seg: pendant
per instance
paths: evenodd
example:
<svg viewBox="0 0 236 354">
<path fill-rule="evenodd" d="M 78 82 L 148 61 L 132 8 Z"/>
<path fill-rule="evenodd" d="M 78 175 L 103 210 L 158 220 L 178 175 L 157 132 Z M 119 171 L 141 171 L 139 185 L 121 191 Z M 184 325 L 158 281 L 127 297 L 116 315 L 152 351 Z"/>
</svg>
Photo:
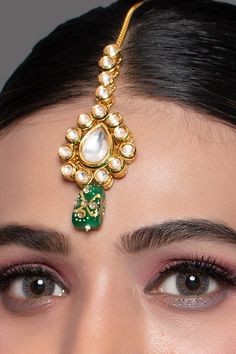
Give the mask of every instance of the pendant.
<svg viewBox="0 0 236 354">
<path fill-rule="evenodd" d="M 125 124 L 122 115 L 117 112 L 110 112 L 111 108 L 114 103 L 113 93 L 115 89 L 115 80 L 118 75 L 122 59 L 119 46 L 116 43 L 108 46 L 104 49 L 103 57 L 99 60 L 99 65 L 102 70 L 98 77 L 99 86 L 95 92 L 97 103 L 91 108 L 90 112 L 80 114 L 77 119 L 77 125 L 67 130 L 66 135 L 66 143 L 59 148 L 59 156 L 63 163 L 61 170 L 63 177 L 70 181 L 76 182 L 81 190 L 76 200 L 72 215 L 72 223 L 78 230 L 87 231 L 98 229 L 101 225 L 103 221 L 105 210 L 105 191 L 112 187 L 114 179 L 119 179 L 125 176 L 128 170 L 127 165 L 135 159 L 136 155 L 136 148 L 134 141 L 133 134 Z"/>
<path fill-rule="evenodd" d="M 103 218 L 105 211 L 105 194 L 104 189 L 100 186 L 95 184 L 91 184 L 83 188 L 83 189 L 79 194 L 75 202 L 74 209 L 72 215 L 72 222 L 75 227 L 83 231 L 89 231 L 93 229 L 97 229 L 102 225 Z"/>
</svg>

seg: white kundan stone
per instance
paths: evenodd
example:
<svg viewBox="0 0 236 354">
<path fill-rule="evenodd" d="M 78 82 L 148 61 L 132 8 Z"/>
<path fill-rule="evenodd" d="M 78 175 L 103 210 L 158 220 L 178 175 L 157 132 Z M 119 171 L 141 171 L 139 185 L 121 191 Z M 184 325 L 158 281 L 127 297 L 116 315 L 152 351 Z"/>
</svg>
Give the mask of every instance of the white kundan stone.
<svg viewBox="0 0 236 354">
<path fill-rule="evenodd" d="M 78 118 L 78 123 L 79 127 L 83 128 L 87 128 L 91 126 L 93 121 L 93 118 L 88 114 L 82 113 L 84 114 L 80 114 Z"/>
<path fill-rule="evenodd" d="M 108 56 L 104 56 L 100 59 L 99 64 L 99 65 L 102 69 L 107 70 L 112 69 L 116 64 L 116 60 L 115 60 L 112 58 Z"/>
<path fill-rule="evenodd" d="M 107 45 L 104 50 L 104 54 L 112 58 L 114 58 L 119 54 L 120 50 L 119 46 L 115 44 L 110 44 L 112 45 Z"/>
<path fill-rule="evenodd" d="M 105 183 L 109 178 L 109 173 L 104 169 L 100 169 L 96 171 L 95 175 L 95 179 L 100 183 Z"/>
<path fill-rule="evenodd" d="M 110 150 L 108 132 L 100 125 L 99 125 L 93 130 L 88 132 L 83 138 L 80 145 L 80 156 L 86 163 L 90 163 L 98 165 L 103 162 L 108 158 Z"/>
<path fill-rule="evenodd" d="M 112 73 L 107 72 L 103 72 L 99 75 L 98 79 L 99 83 L 104 86 L 106 87 L 112 85 L 114 81 L 114 79 Z"/>
<path fill-rule="evenodd" d="M 83 190 L 84 193 L 87 194 L 90 192 L 90 187 L 88 186 L 86 186 Z"/>
<path fill-rule="evenodd" d="M 59 155 L 62 159 L 66 160 L 71 158 L 73 154 L 72 148 L 71 147 L 67 145 L 64 145 L 60 147 L 59 150 Z"/>
<path fill-rule="evenodd" d="M 119 126 L 114 129 L 114 134 L 115 138 L 116 138 L 120 140 L 125 139 L 128 135 L 128 131 L 126 127 L 122 126 Z"/>
<path fill-rule="evenodd" d="M 128 158 L 132 158 L 134 156 L 135 152 L 135 146 L 133 144 L 129 143 L 125 144 L 121 147 L 121 152 L 124 157 Z"/>
<path fill-rule="evenodd" d="M 122 116 L 120 114 L 116 113 L 109 113 L 107 117 L 107 124 L 111 127 L 115 127 L 121 124 L 123 120 Z"/>
<path fill-rule="evenodd" d="M 93 210 L 95 210 L 98 206 L 99 205 L 95 202 L 91 202 L 89 205 L 89 207 Z"/>
<path fill-rule="evenodd" d="M 67 178 L 72 176 L 74 171 L 74 169 L 72 165 L 70 164 L 64 164 L 61 168 L 62 175 L 65 177 L 67 177 Z"/>
<path fill-rule="evenodd" d="M 105 117 L 107 113 L 107 107 L 105 105 L 101 104 L 96 104 L 98 105 L 93 106 L 92 111 L 92 115 L 93 113 L 94 118 L 101 119 Z"/>
<path fill-rule="evenodd" d="M 75 129 L 74 129 L 71 128 L 67 130 L 66 137 L 69 140 L 67 141 L 73 142 L 77 142 L 79 138 L 79 132 Z"/>
<path fill-rule="evenodd" d="M 81 203 L 81 204 L 83 207 L 87 207 L 89 203 L 87 200 L 83 200 Z"/>
<path fill-rule="evenodd" d="M 108 88 L 103 86 L 99 86 L 96 90 L 96 97 L 99 99 L 104 100 L 108 99 L 111 95 L 111 90 Z"/>
<path fill-rule="evenodd" d="M 114 171 L 120 171 L 123 167 L 123 161 L 119 158 L 112 158 L 109 163 L 109 167 Z"/>
<path fill-rule="evenodd" d="M 77 182 L 85 184 L 89 182 L 90 177 L 87 171 L 82 170 L 78 170 L 80 171 L 77 171 L 75 175 L 75 179 Z"/>
</svg>

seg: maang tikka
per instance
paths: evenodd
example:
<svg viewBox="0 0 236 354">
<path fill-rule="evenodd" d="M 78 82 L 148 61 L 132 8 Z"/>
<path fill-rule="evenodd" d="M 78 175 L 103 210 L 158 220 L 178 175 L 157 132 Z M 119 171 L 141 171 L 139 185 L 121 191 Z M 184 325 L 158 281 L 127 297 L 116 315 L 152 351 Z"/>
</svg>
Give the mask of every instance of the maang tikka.
<svg viewBox="0 0 236 354">
<path fill-rule="evenodd" d="M 61 168 L 62 176 L 68 180 L 76 182 L 81 189 L 74 204 L 72 215 L 72 222 L 75 227 L 81 230 L 86 231 L 99 228 L 102 223 L 105 211 L 105 190 L 107 190 L 112 186 L 114 178 L 121 178 L 125 176 L 127 172 L 127 165 L 133 161 L 136 155 L 136 148 L 134 144 L 134 138 L 131 132 L 124 123 L 122 115 L 116 112 L 111 112 L 110 110 L 115 101 L 113 95 L 115 88 L 115 80 L 119 74 L 119 71 L 122 60 L 121 53 L 121 47 L 126 34 L 132 16 L 134 12 L 144 1 L 142 1 L 131 7 L 126 16 L 116 43 L 108 45 L 104 49 L 102 58 L 99 61 L 99 66 L 102 71 L 98 77 L 99 86 L 96 90 L 96 98 L 97 104 L 93 106 L 90 113 L 83 113 L 78 116 L 77 122 L 77 126 L 67 130 L 66 135 L 66 143 L 59 148 L 59 153 L 60 159 L 64 162 Z"/>
</svg>

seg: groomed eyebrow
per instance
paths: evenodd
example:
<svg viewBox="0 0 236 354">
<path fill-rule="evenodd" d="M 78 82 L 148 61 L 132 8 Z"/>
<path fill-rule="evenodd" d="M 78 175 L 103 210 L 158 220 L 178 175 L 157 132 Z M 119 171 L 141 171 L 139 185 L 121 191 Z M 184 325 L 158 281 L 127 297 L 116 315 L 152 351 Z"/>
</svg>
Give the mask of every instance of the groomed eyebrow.
<svg viewBox="0 0 236 354">
<path fill-rule="evenodd" d="M 157 248 L 164 247 L 176 242 L 189 240 L 200 241 L 221 242 L 236 245 L 236 230 L 221 223 L 203 219 L 181 219 L 179 220 L 172 220 L 161 223 L 143 227 L 138 229 L 133 232 L 128 232 L 121 237 L 120 241 L 115 244 L 117 248 L 124 253 L 136 253 L 145 250 L 151 250 Z"/>
<path fill-rule="evenodd" d="M 149 226 L 145 226 L 134 231 L 122 235 L 119 241 L 115 242 L 115 246 L 124 253 L 136 253 L 145 250 L 150 250 L 170 245 L 171 243 L 189 240 L 202 241 L 221 242 L 236 245 L 236 230 L 223 224 L 203 219 L 182 219 L 178 220 L 171 220 Z M 56 230 L 44 227 L 40 228 L 12 223 L 0 227 L 0 246 L 11 245 L 18 245 L 42 252 L 47 252 L 67 256 L 71 253 L 72 245 L 68 236 Z"/>
<path fill-rule="evenodd" d="M 31 227 L 24 225 L 15 224 L 11 223 L 0 227 L 0 246 L 13 245 L 19 245 L 27 248 L 36 250 L 42 252 L 47 252 L 57 254 L 64 256 L 68 256 L 71 251 L 71 244 L 68 237 L 62 233 L 56 230 L 48 228 L 43 228 Z"/>
</svg>

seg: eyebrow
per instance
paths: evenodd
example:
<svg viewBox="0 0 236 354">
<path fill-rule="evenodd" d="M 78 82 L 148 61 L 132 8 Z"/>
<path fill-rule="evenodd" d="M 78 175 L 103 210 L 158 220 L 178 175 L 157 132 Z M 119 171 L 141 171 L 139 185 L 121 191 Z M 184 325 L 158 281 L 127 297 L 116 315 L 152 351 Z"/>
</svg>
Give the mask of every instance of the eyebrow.
<svg viewBox="0 0 236 354">
<path fill-rule="evenodd" d="M 71 244 L 68 237 L 64 234 L 56 230 L 48 228 L 43 228 L 31 227 L 24 225 L 15 224 L 11 223 L 4 226 L 0 227 L 0 247 L 13 244 L 23 246 L 27 248 L 36 250 L 42 252 L 47 252 L 57 254 L 64 256 L 68 256 L 71 251 Z"/>
<path fill-rule="evenodd" d="M 116 247 L 123 252 L 131 254 L 146 250 L 150 250 L 167 246 L 175 242 L 179 242 L 187 240 L 221 242 L 236 245 L 236 230 L 223 224 L 203 219 L 181 219 L 177 220 L 169 220 L 162 223 L 142 227 L 134 231 L 123 234 L 119 241 L 115 242 Z M 72 246 L 68 236 L 59 231 L 49 228 L 30 227 L 26 225 L 12 223 L 0 227 L 0 246 L 11 245 L 18 245 L 42 252 L 47 252 L 64 256 L 68 256 L 71 252 Z"/>
<path fill-rule="evenodd" d="M 172 220 L 161 223 L 143 227 L 131 232 L 126 233 L 121 237 L 120 241 L 115 244 L 117 248 L 124 253 L 136 253 L 145 250 L 151 250 L 153 249 L 167 246 L 175 242 L 179 242 L 189 240 L 200 241 L 221 242 L 236 245 L 236 230 L 224 224 L 204 219 L 180 219 L 178 220 Z"/>
</svg>

